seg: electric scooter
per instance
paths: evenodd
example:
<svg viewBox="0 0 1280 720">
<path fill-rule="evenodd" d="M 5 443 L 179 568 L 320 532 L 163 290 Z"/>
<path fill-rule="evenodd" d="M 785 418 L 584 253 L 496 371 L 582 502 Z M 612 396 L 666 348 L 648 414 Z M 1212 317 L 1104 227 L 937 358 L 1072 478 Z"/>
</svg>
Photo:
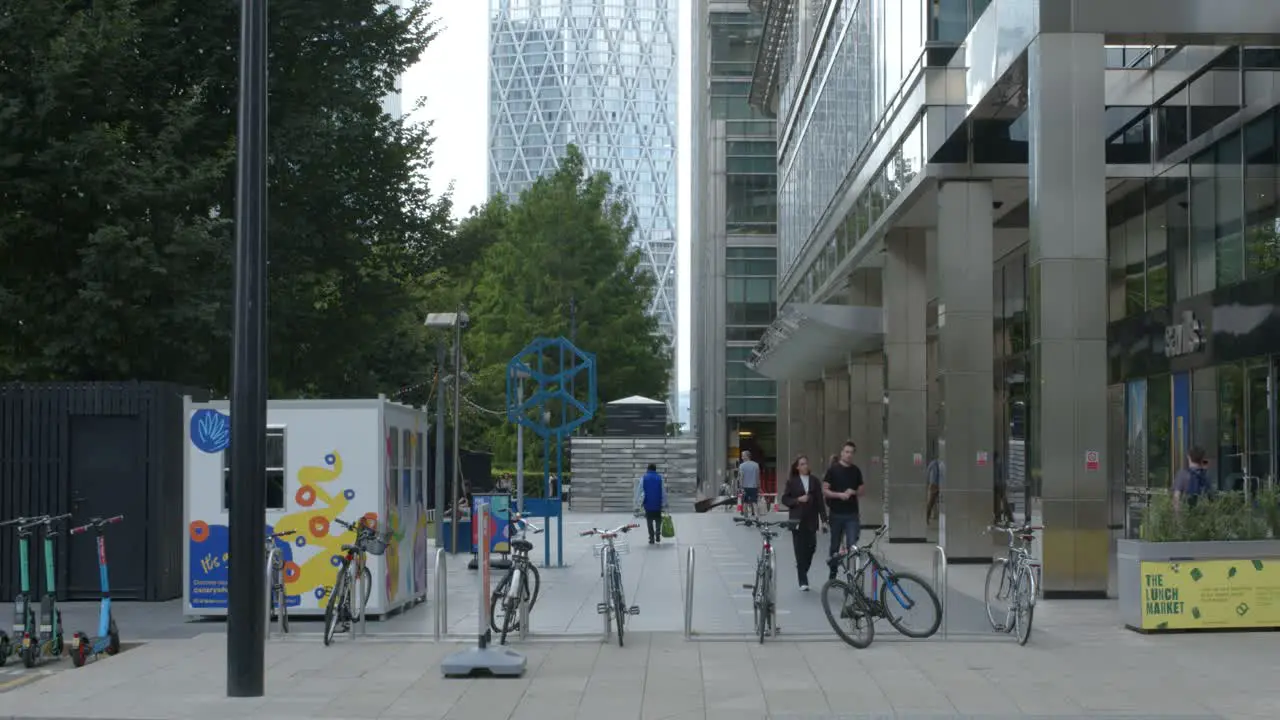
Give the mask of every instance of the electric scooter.
<svg viewBox="0 0 1280 720">
<path fill-rule="evenodd" d="M 62 515 L 15 519 L 2 524 L 17 526 L 20 562 L 20 593 L 14 599 L 15 610 L 13 630 L 20 635 L 20 644 L 17 650 L 27 668 L 34 667 L 44 653 L 56 658 L 60 655 L 64 646 L 60 612 L 57 608 L 53 553 L 53 538 L 59 534 L 53 527 L 53 523 L 70 518 L 70 513 Z M 39 616 L 32 606 L 33 592 L 29 557 L 30 539 L 42 526 L 45 530 L 43 539 L 46 582 L 46 593 L 42 596 Z"/>
<path fill-rule="evenodd" d="M 17 634 L 27 629 L 25 610 L 29 590 L 28 569 L 27 565 L 28 551 L 26 540 L 20 535 L 21 582 L 19 595 L 15 597 L 15 624 L 13 628 Z M 0 666 L 5 665 L 13 650 L 10 637 L 5 631 L 0 630 Z M 12 526 L 24 522 L 24 517 L 0 522 L 0 527 Z"/>
<path fill-rule="evenodd" d="M 120 639 L 118 630 L 111 611 L 111 602 L 108 578 L 108 566 L 106 558 L 104 529 L 108 525 L 123 521 L 122 514 L 106 519 L 94 518 L 84 525 L 70 529 L 70 535 L 80 535 L 92 529 L 95 533 L 102 596 L 97 636 L 91 637 L 83 632 L 75 632 L 70 653 L 74 667 L 82 667 L 90 656 L 96 657 L 104 652 L 109 656 L 117 654 L 120 649 Z"/>
<path fill-rule="evenodd" d="M 56 658 L 61 656 L 65 647 L 61 613 L 57 606 L 54 558 L 54 538 L 62 533 L 54 529 L 53 524 L 71 518 L 70 512 L 55 516 L 45 516 L 35 526 L 43 526 L 43 547 L 46 587 L 41 599 L 41 622 L 38 635 L 32 636 L 24 635 L 23 642 L 24 648 L 31 646 L 31 652 L 23 655 L 25 665 L 32 668 L 40 658 L 41 654 Z"/>
</svg>

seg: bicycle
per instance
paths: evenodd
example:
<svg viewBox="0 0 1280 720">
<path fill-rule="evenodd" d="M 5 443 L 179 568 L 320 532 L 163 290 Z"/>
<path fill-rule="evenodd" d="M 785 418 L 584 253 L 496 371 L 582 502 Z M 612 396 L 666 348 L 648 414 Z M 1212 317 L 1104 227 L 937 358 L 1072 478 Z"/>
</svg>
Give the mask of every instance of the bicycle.
<svg viewBox="0 0 1280 720">
<path fill-rule="evenodd" d="M 593 546 L 593 554 L 601 559 L 601 575 L 604 579 L 603 588 L 603 602 L 597 605 L 597 612 L 605 617 L 605 634 L 606 640 L 611 632 L 611 621 L 616 624 L 619 647 L 623 647 L 625 618 L 629 615 L 638 615 L 640 611 L 638 606 L 626 606 L 618 557 L 620 553 L 629 553 L 629 545 L 625 542 L 615 542 L 620 536 L 640 526 L 634 523 L 629 523 L 608 531 L 601 530 L 597 528 L 581 532 L 581 536 L 599 536 L 603 542 Z"/>
<path fill-rule="evenodd" d="M 794 521 L 776 521 L 772 522 L 755 519 L 736 517 L 735 522 L 759 529 L 762 537 L 762 548 L 757 560 L 754 584 L 744 584 L 743 588 L 752 591 L 755 630 L 762 645 L 767 634 L 777 634 L 779 630 L 776 615 L 776 566 L 772 539 L 779 535 L 780 531 L 772 528 L 792 530 L 799 524 Z"/>
<path fill-rule="evenodd" d="M 925 580 L 912 573 L 891 570 L 873 548 L 888 531 L 887 525 L 877 530 L 870 542 L 862 546 L 855 545 L 830 557 L 827 564 L 834 569 L 840 566 L 845 578 L 829 580 L 822 588 L 822 603 L 829 622 L 840 638 L 853 647 L 861 649 L 868 647 L 874 638 L 874 620 L 884 618 L 904 636 L 915 639 L 924 639 L 934 635 L 940 626 L 942 617 L 941 604 L 935 592 Z M 905 622 L 898 608 L 905 612 L 921 606 L 927 602 L 933 619 L 926 623 L 924 629 L 915 629 Z M 865 637 L 854 637 L 841 626 L 840 620 L 851 620 L 855 630 L 864 630 Z M 838 612 L 833 610 L 834 596 L 838 591 L 841 595 Z M 905 585 L 916 584 L 918 589 L 909 591 Z M 866 591 L 869 578 L 870 592 Z"/>
<path fill-rule="evenodd" d="M 346 631 L 362 618 L 372 591 L 372 575 L 366 564 L 367 555 L 380 556 L 386 551 L 388 538 L 379 534 L 362 520 L 358 525 L 335 518 L 333 522 L 347 529 L 356 531 L 357 537 L 354 544 L 344 544 L 341 548 L 344 554 L 338 569 L 336 580 L 325 609 L 323 643 L 329 647 L 341 624 L 341 631 Z M 356 596 L 358 591 L 360 600 L 357 607 Z"/>
<path fill-rule="evenodd" d="M 519 631 L 522 616 L 526 616 L 536 602 L 540 589 L 540 576 L 529 555 L 534 545 L 525 538 L 530 529 L 535 534 L 543 533 L 543 529 L 536 526 L 518 514 L 512 514 L 511 523 L 520 529 L 519 536 L 511 540 L 510 545 L 512 550 L 510 567 L 500 582 L 492 591 L 490 601 L 490 625 L 493 631 L 500 634 L 500 644 L 506 645 L 507 634 Z M 498 614 L 500 608 L 502 612 L 501 623 Z M 524 604 L 524 613 L 520 612 Z"/>
<path fill-rule="evenodd" d="M 1025 645 L 1029 640 L 1037 592 L 1035 573 L 1031 570 L 1032 561 L 1027 546 L 1034 538 L 1034 533 L 1044 527 L 1024 524 L 1018 527 L 1002 526 L 988 526 L 987 531 L 1003 532 L 1009 536 L 1008 556 L 995 559 L 988 570 L 984 591 L 984 602 L 991 626 L 995 632 L 1015 633 L 1019 645 Z M 1002 620 L 997 620 L 996 603 L 1002 600 L 1009 601 L 1009 607 L 1004 611 Z"/>
<path fill-rule="evenodd" d="M 265 542 L 266 560 L 269 576 L 268 620 L 272 619 L 272 614 L 278 617 L 282 634 L 286 634 L 290 631 L 287 609 L 286 575 L 284 555 L 277 541 L 297 533 L 293 530 L 267 534 Z"/>
</svg>

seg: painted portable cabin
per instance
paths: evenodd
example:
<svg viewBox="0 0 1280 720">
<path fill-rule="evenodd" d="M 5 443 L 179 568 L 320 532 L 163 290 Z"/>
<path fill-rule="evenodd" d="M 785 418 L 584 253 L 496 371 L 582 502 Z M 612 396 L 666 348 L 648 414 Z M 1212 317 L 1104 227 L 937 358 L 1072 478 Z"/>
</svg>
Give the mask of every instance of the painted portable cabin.
<svg viewBox="0 0 1280 720">
<path fill-rule="evenodd" d="M 392 534 L 384 555 L 368 558 L 375 585 L 366 611 L 375 617 L 426 599 L 427 589 L 426 437 L 429 417 L 417 409 L 380 398 L 361 400 L 285 400 L 269 402 L 267 417 L 267 523 L 262 538 L 271 532 L 296 531 L 281 548 L 285 551 L 287 596 L 291 615 L 321 615 L 334 580 L 342 544 L 354 542 L 355 534 L 334 523 L 335 517 L 352 524 L 364 517 L 374 520 L 379 531 Z M 188 399 L 184 404 L 185 511 L 184 614 L 191 616 L 225 616 L 227 607 L 228 514 L 230 418 L 228 402 L 193 403 Z M 265 563 L 265 551 L 254 562 Z"/>
</svg>

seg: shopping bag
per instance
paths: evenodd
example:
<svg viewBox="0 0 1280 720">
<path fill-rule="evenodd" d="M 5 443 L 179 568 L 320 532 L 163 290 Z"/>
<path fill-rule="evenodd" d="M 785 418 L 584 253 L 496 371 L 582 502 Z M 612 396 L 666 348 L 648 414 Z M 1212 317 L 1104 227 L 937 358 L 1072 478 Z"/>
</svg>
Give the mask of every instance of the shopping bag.
<svg viewBox="0 0 1280 720">
<path fill-rule="evenodd" d="M 664 513 L 662 518 L 661 535 L 664 538 L 673 538 L 675 535 L 675 531 L 672 516 L 668 513 Z"/>
</svg>

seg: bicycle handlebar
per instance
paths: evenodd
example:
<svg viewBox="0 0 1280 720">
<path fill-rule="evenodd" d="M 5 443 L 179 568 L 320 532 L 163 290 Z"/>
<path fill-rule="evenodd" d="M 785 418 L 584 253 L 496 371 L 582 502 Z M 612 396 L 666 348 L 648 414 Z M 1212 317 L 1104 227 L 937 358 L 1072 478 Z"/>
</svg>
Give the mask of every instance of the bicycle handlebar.
<svg viewBox="0 0 1280 720">
<path fill-rule="evenodd" d="M 18 530 L 26 530 L 40 525 L 51 526 L 54 522 L 71 518 L 71 513 L 65 513 L 54 516 L 47 515 L 29 518 L 21 518 L 16 521 L 18 525 Z"/>
<path fill-rule="evenodd" d="M 604 539 L 611 539 L 616 537 L 620 534 L 629 532 L 631 530 L 639 527 L 639 525 L 634 523 L 629 523 L 620 526 L 612 530 L 606 531 L 595 528 L 581 532 L 580 536 L 586 536 L 597 535 Z"/>
<path fill-rule="evenodd" d="M 512 522 L 515 523 L 523 529 L 531 530 L 535 534 L 539 534 L 543 532 L 543 528 L 539 527 L 530 521 L 524 518 L 524 516 L 518 513 L 512 514 Z"/>
<path fill-rule="evenodd" d="M 115 524 L 123 521 L 124 517 L 122 514 L 107 518 L 94 518 L 84 525 L 72 528 L 69 532 L 73 535 L 81 534 L 91 529 L 99 529 L 109 524 Z"/>
<path fill-rule="evenodd" d="M 295 530 L 286 530 L 288 531 L 283 531 L 269 534 L 267 537 L 268 540 L 272 540 L 294 535 L 298 532 Z"/>
<path fill-rule="evenodd" d="M 798 521 L 789 520 L 777 521 L 768 521 L 749 518 L 735 517 L 734 521 L 749 527 L 755 527 L 766 532 L 771 528 L 778 528 L 790 530 L 794 530 L 799 525 Z"/>
</svg>

